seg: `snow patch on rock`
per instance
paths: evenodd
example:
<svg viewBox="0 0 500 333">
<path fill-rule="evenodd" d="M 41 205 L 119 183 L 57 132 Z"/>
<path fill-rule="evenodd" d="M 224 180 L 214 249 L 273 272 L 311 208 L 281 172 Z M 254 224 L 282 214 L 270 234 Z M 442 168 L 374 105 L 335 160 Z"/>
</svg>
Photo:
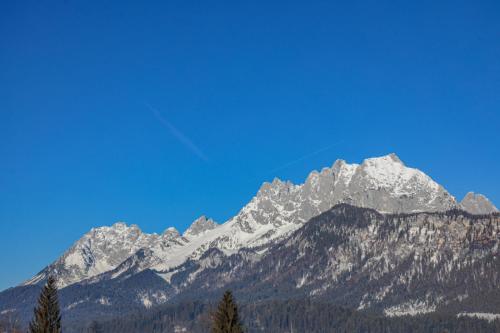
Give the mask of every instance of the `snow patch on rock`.
<svg viewBox="0 0 500 333">
<path fill-rule="evenodd" d="M 434 312 L 436 308 L 436 305 L 428 303 L 428 302 L 420 300 L 413 300 L 394 306 L 385 309 L 384 314 L 389 317 L 394 317 L 403 316 L 407 315 L 412 316 Z"/>
<path fill-rule="evenodd" d="M 496 320 L 500 320 L 500 314 L 490 313 L 486 313 L 476 312 L 472 313 L 468 312 L 464 312 L 457 314 L 457 316 L 458 318 L 463 317 L 471 317 L 486 320 L 489 322 L 495 321 Z"/>
</svg>

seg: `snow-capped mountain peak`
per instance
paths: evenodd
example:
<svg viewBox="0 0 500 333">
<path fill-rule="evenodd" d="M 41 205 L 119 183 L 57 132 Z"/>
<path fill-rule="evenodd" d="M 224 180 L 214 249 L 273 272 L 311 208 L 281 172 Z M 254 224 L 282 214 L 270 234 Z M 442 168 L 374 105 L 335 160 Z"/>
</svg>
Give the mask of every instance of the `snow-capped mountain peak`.
<svg viewBox="0 0 500 333">
<path fill-rule="evenodd" d="M 428 176 L 419 170 L 417 169 L 406 167 L 402 161 L 393 153 L 388 155 L 376 158 L 371 158 L 364 160 L 360 167 L 362 172 L 366 173 L 367 177 L 371 179 L 373 185 L 386 188 L 394 192 L 395 195 L 410 194 L 415 190 L 415 187 L 425 187 L 431 191 L 438 191 L 440 186 Z"/>
<path fill-rule="evenodd" d="M 57 275 L 60 286 L 65 286 L 114 269 L 121 263 L 141 249 L 151 250 L 151 266 L 138 264 L 139 269 L 151 268 L 164 272 L 180 265 L 186 260 L 199 258 L 207 249 L 216 248 L 228 254 L 245 247 L 267 246 L 295 231 L 312 218 L 328 210 L 340 202 L 360 207 L 372 208 L 378 211 L 391 213 L 444 211 L 458 206 L 456 200 L 441 186 L 420 170 L 408 167 L 393 153 L 385 156 L 366 159 L 360 164 L 350 164 L 343 160 L 337 160 L 332 166 L 310 173 L 303 184 L 296 184 L 276 178 L 271 182 L 265 182 L 248 204 L 241 209 L 237 215 L 220 225 L 205 216 L 196 219 L 182 236 L 175 228 L 168 228 L 161 235 L 144 233 L 135 225 L 128 226 L 122 222 L 116 223 L 112 226 L 93 229 L 79 240 L 55 262 L 25 284 L 33 284 L 41 281 L 51 274 Z M 495 207 L 483 196 L 469 195 L 461 202 L 461 207 L 473 213 L 480 207 L 481 211 L 496 211 Z"/>
<path fill-rule="evenodd" d="M 77 241 L 62 256 L 31 279 L 23 284 L 34 284 L 44 280 L 50 275 L 56 275 L 59 287 L 63 287 L 113 269 L 141 249 L 153 248 L 161 245 L 164 246 L 175 241 L 179 234 L 176 230 L 169 230 L 168 234 L 160 235 L 143 233 L 136 224 L 128 226 L 125 222 L 119 222 L 109 226 L 105 226 L 92 229 Z"/>
<path fill-rule="evenodd" d="M 180 237 L 180 234 L 178 230 L 174 227 L 169 227 L 162 233 L 162 237 L 169 239 L 174 239 Z"/>
</svg>

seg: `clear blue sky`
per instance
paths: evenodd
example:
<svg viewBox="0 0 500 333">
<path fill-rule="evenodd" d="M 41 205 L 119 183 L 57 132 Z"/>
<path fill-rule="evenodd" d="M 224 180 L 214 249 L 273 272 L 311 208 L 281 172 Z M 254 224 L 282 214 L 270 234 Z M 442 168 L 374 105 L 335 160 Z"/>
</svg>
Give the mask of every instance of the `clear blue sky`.
<svg viewBox="0 0 500 333">
<path fill-rule="evenodd" d="M 111 224 L 118 220 L 138 224 L 145 232 L 161 232 L 170 225 L 182 230 L 201 213 L 222 222 L 233 215 L 253 196 L 263 181 L 278 177 L 300 183 L 311 170 L 331 165 L 337 157 L 359 163 L 363 158 L 396 152 L 406 164 L 422 169 L 460 199 L 469 189 L 483 193 L 500 206 L 499 168 L 500 156 L 500 1 L 367 1 L 277 1 L 157 1 L 3 1 L 0 5 L 0 199 L 0 289 L 17 284 L 50 263 L 91 227 Z"/>
</svg>

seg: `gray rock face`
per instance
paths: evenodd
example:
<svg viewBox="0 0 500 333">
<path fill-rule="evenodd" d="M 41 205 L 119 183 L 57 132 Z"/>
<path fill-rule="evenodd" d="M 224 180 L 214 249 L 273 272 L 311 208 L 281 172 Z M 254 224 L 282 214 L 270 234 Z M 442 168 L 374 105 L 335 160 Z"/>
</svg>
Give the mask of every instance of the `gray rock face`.
<svg viewBox="0 0 500 333">
<path fill-rule="evenodd" d="M 141 269 L 151 269 L 166 271 L 182 264 L 188 259 L 197 259 L 208 250 L 214 248 L 230 253 L 245 247 L 249 248 L 263 246 L 271 242 L 285 237 L 299 228 L 307 221 L 340 203 L 346 203 L 360 207 L 371 208 L 383 213 L 402 213 L 443 211 L 458 207 L 454 197 L 428 176 L 419 170 L 407 167 L 394 153 L 386 156 L 366 159 L 360 164 L 349 164 L 342 160 L 338 160 L 329 168 L 311 172 L 303 184 L 298 185 L 277 179 L 263 184 L 254 198 L 235 216 L 225 223 L 220 225 L 202 215 L 186 231 L 182 237 L 175 228 L 168 228 L 162 235 L 142 233 L 138 227 L 118 223 L 110 227 L 103 227 L 94 229 L 79 240 L 55 262 L 24 284 L 36 284 L 43 280 L 51 273 L 59 278 L 59 286 L 63 287 L 114 269 L 125 260 L 141 249 L 152 250 L 150 264 L 136 265 Z M 492 211 L 495 207 L 482 196 L 474 195 L 463 201 L 461 206 L 467 210 L 474 213 Z"/>
<path fill-rule="evenodd" d="M 217 227 L 218 225 L 213 219 L 209 218 L 208 219 L 203 215 L 202 215 L 192 223 L 190 227 L 184 232 L 183 236 L 186 237 L 192 236 L 196 236 L 205 232 L 209 230 L 211 230 Z"/>
<path fill-rule="evenodd" d="M 342 160 L 337 160 L 331 168 L 323 168 L 321 172 L 313 171 L 302 185 L 295 185 L 289 182 L 283 182 L 277 178 L 271 183 L 264 183 L 257 194 L 248 205 L 243 208 L 235 218 L 243 230 L 249 232 L 257 228 L 259 224 L 266 224 L 271 223 L 278 226 L 287 223 L 302 223 L 340 203 L 347 203 L 361 207 L 371 208 L 388 213 L 431 211 L 444 211 L 457 206 L 456 200 L 442 187 L 421 171 L 405 166 L 394 153 L 383 157 L 366 159 L 362 164 L 348 164 Z"/>
<path fill-rule="evenodd" d="M 171 240 L 176 239 L 180 237 L 180 234 L 178 230 L 174 227 L 169 227 L 162 233 L 163 238 Z"/>
<path fill-rule="evenodd" d="M 460 207 L 466 211 L 472 214 L 489 214 L 494 212 L 498 212 L 498 210 L 484 195 L 473 193 L 475 192 L 469 192 L 465 196 L 460 203 Z"/>
<path fill-rule="evenodd" d="M 238 300 L 250 302 L 290 298 L 305 299 L 317 299 L 352 308 L 367 309 L 391 316 L 424 314 L 429 312 L 460 313 L 500 313 L 500 258 L 497 253 L 500 246 L 500 215 L 496 213 L 488 215 L 473 215 L 457 210 L 436 213 L 380 214 L 373 210 L 340 204 L 304 224 L 299 229 L 280 240 L 275 240 L 259 248 L 243 248 L 229 254 L 216 248 L 210 248 L 198 258 L 190 259 L 166 272 L 144 269 L 143 264 L 159 260 L 153 251 L 140 250 L 113 270 L 67 287 L 59 291 L 64 320 L 98 317 L 103 314 L 123 317 L 126 311 L 135 311 L 168 302 L 174 303 L 184 300 L 216 300 L 225 289 L 230 288 L 238 295 Z M 32 315 L 32 306 L 40 290 L 27 285 L 0 293 L 0 312 L 15 308 L 27 322 Z"/>
<path fill-rule="evenodd" d="M 496 214 L 473 216 L 457 210 L 433 213 L 393 214 L 380 214 L 372 210 L 346 205 L 338 205 L 330 210 L 312 219 L 302 227 L 279 242 L 272 244 L 265 249 L 243 249 L 208 266 L 199 260 L 178 268 L 171 280 L 177 290 L 187 298 L 193 298 L 200 294 L 217 295 L 217 288 L 223 290 L 230 284 L 242 299 L 259 299 L 287 297 L 315 297 L 360 309 L 375 309 L 389 316 L 412 315 L 447 309 L 458 312 L 486 312 L 499 313 L 500 304 L 494 300 L 500 291 L 500 260 L 497 254 L 500 244 L 500 216 Z"/>
<path fill-rule="evenodd" d="M 443 187 L 419 170 L 406 167 L 396 155 L 392 154 L 379 158 L 367 159 L 356 169 L 348 185 L 347 190 L 341 201 L 348 202 L 357 206 L 371 208 L 381 212 L 398 213 L 445 211 L 457 205 L 455 199 Z"/>
<path fill-rule="evenodd" d="M 441 213 L 452 208 L 462 208 L 473 214 L 481 214 L 498 211 L 483 195 L 468 194 L 459 205 L 445 189 L 419 170 L 405 166 L 395 154 L 367 159 L 360 164 L 349 164 L 339 159 L 329 168 L 311 172 L 303 184 L 298 185 L 277 179 L 263 184 L 255 196 L 237 215 L 220 225 L 203 216 L 196 220 L 182 236 L 175 228 L 168 228 L 161 234 L 145 234 L 136 226 L 117 223 L 110 227 L 94 228 L 80 239 L 58 259 L 20 287 L 9 292 L 24 297 L 23 292 L 42 282 L 50 275 L 55 275 L 60 288 L 75 290 L 84 284 L 83 295 L 95 285 L 109 286 L 135 279 L 134 285 L 142 291 L 154 283 L 158 290 L 149 288 L 148 294 L 137 294 L 140 303 L 147 307 L 153 304 L 160 304 L 179 291 L 187 292 L 231 282 L 239 283 L 248 276 L 257 281 L 274 278 L 275 270 L 286 262 L 290 271 L 295 271 L 302 259 L 303 269 L 295 274 L 276 279 L 274 285 L 285 285 L 293 280 L 293 290 L 307 286 L 309 295 L 320 295 L 333 285 L 339 286 L 338 293 L 343 291 L 342 279 L 354 269 L 362 275 L 355 276 L 355 281 L 367 278 L 375 284 L 370 286 L 385 299 L 385 288 L 398 291 L 391 284 L 400 288 L 426 274 L 435 274 L 429 283 L 445 276 L 453 280 L 454 274 L 450 269 L 461 269 L 470 263 L 477 265 L 459 284 L 466 285 L 476 271 L 491 271 L 484 257 L 498 265 L 499 231 L 498 213 L 487 216 L 471 216 L 462 212 Z M 333 218 L 311 233 L 314 237 L 293 242 L 292 235 L 308 221 L 341 203 L 351 204 L 354 213 L 341 219 Z M 345 297 L 359 302 L 356 306 L 363 308 L 367 304 L 376 304 L 379 296 L 371 299 L 372 290 L 358 289 L 355 297 Z M 293 245 L 294 257 L 291 252 L 274 250 L 272 256 L 265 255 L 275 244 L 288 239 Z M 211 281 L 206 269 L 226 270 Z M 425 294 L 412 294 L 416 303 L 408 306 L 416 306 L 424 302 Z M 406 216 L 381 214 L 358 207 L 371 208 L 384 213 L 413 213 Z M 379 278 L 394 271 L 403 275 L 392 275 L 388 284 Z M 369 217 L 359 227 L 358 209 Z M 260 265 L 255 274 L 253 270 L 264 255 L 272 258 Z M 488 278 L 498 279 L 497 265 Z M 166 294 L 162 293 L 165 284 L 175 287 Z M 401 298 L 383 305 L 401 305 Z M 322 275 L 310 282 L 313 270 Z M 323 255 L 316 251 L 310 252 L 317 245 L 322 247 Z M 440 295 L 432 300 L 436 306 Z M 319 260 L 313 268 L 311 260 Z M 392 313 L 399 309 L 386 308 Z M 241 267 L 241 271 L 235 270 L 235 265 Z M 144 275 L 150 279 L 143 283 Z M 404 275 L 405 281 L 397 280 Z M 19 300 L 11 299 L 13 305 Z M 338 221 L 346 222 L 335 226 Z"/>
<path fill-rule="evenodd" d="M 184 242 L 175 228 L 169 228 L 161 235 L 144 233 L 135 225 L 128 226 L 124 223 L 116 223 L 110 227 L 105 226 L 93 229 L 81 238 L 57 260 L 48 266 L 31 279 L 23 283 L 23 285 L 36 284 L 44 280 L 50 275 L 56 276 L 58 281 L 58 287 L 63 287 L 114 269 L 128 258 L 141 249 L 148 249 L 167 248 Z"/>
</svg>

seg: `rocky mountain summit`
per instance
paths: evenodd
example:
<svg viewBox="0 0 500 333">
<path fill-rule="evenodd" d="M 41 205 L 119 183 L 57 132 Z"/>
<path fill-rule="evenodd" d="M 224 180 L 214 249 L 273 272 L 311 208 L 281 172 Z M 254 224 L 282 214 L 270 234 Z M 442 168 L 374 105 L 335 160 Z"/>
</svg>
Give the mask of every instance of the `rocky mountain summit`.
<svg viewBox="0 0 500 333">
<path fill-rule="evenodd" d="M 351 164 L 339 159 L 330 167 L 311 172 L 302 185 L 276 179 L 264 183 L 253 198 L 233 217 L 221 225 L 202 215 L 182 234 L 171 226 L 160 234 L 143 233 L 136 225 L 128 226 L 124 223 L 91 229 L 58 259 L 22 285 L 0 293 L 0 311 L 17 311 L 28 316 L 37 290 L 50 274 L 57 278 L 68 316 L 113 314 L 112 304 L 125 311 L 203 295 L 209 299 L 215 290 L 229 286 L 239 291 L 244 299 L 268 299 L 274 296 L 326 297 L 343 305 L 360 309 L 374 308 L 388 315 L 429 312 L 441 308 L 451 309 L 458 301 L 475 302 L 477 294 L 486 291 L 493 295 L 498 291 L 499 218 L 496 207 L 483 195 L 470 193 L 459 203 L 440 185 L 420 170 L 408 167 L 395 154 L 367 159 L 360 164 Z M 471 306 L 457 306 L 461 311 L 484 310 Z"/>
<path fill-rule="evenodd" d="M 466 194 L 466 195 L 460 203 L 460 208 L 464 209 L 464 210 L 473 214 L 487 214 L 499 211 L 484 195 L 473 193 L 475 192 L 470 192 Z"/>
<path fill-rule="evenodd" d="M 289 295 L 304 297 L 319 297 L 350 308 L 377 310 L 389 316 L 432 312 L 436 310 L 492 312 L 500 311 L 500 303 L 494 300 L 500 293 L 500 258 L 497 253 L 500 246 L 500 217 L 498 213 L 487 215 L 472 215 L 460 210 L 451 210 L 446 212 L 399 214 L 381 214 L 373 210 L 341 204 L 312 219 L 286 238 L 263 249 L 243 249 L 234 254 L 227 255 L 217 249 L 210 250 L 197 261 L 190 261 L 178 268 L 168 282 L 177 292 L 176 297 L 191 298 L 197 294 L 216 295 L 218 290 L 228 287 L 240 293 L 242 299 L 254 301 Z M 484 304 L 476 304 L 482 299 Z"/>
<path fill-rule="evenodd" d="M 311 172 L 303 184 L 298 185 L 275 178 L 271 183 L 265 182 L 248 204 L 243 207 L 238 214 L 225 223 L 220 225 L 205 216 L 196 219 L 182 236 L 174 227 L 167 228 L 161 235 L 144 233 L 135 225 L 128 226 L 123 223 L 117 223 L 110 227 L 102 227 L 93 229 L 79 240 L 57 260 L 24 284 L 36 284 L 43 280 L 50 274 L 57 276 L 60 288 L 100 274 L 113 269 L 140 249 L 147 249 L 159 260 L 153 260 L 154 266 L 147 267 L 164 271 L 181 264 L 189 258 L 200 257 L 208 248 L 217 248 L 228 253 L 233 252 L 243 247 L 252 247 L 264 245 L 273 240 L 282 238 L 299 228 L 303 223 L 340 203 L 348 203 L 355 206 L 370 208 L 387 213 L 403 213 L 445 211 L 457 206 L 473 214 L 491 213 L 498 210 L 483 196 L 478 194 L 468 194 L 460 204 L 441 186 L 420 170 L 408 167 L 394 154 L 366 159 L 360 164 L 349 164 L 342 160 L 338 160 L 329 168 Z"/>
<path fill-rule="evenodd" d="M 61 288 L 111 270 L 115 268 L 138 251 L 144 249 L 160 253 L 174 247 L 183 245 L 189 241 L 182 237 L 175 228 L 168 228 L 161 235 L 144 233 L 135 225 L 128 226 L 124 223 L 120 222 L 112 225 L 92 229 L 80 239 L 58 259 L 31 279 L 22 284 L 27 285 L 36 284 L 45 280 L 48 275 L 53 275 L 57 277 L 59 287 Z"/>
<path fill-rule="evenodd" d="M 218 225 L 214 220 L 203 215 L 202 215 L 192 223 L 190 227 L 184 232 L 184 236 L 187 237 L 194 237 L 199 235 L 205 232 L 216 228 Z"/>
<path fill-rule="evenodd" d="M 277 226 L 289 223 L 302 223 L 339 203 L 347 203 L 361 207 L 372 208 L 378 211 L 391 213 L 427 211 L 444 211 L 457 206 L 455 199 L 445 189 L 419 170 L 407 167 L 401 161 L 394 153 L 383 157 L 366 159 L 362 164 L 348 164 L 342 160 L 337 160 L 331 168 L 323 168 L 320 172 L 314 171 L 310 173 L 304 184 L 295 185 L 290 182 L 284 182 L 276 178 L 272 183 L 264 183 L 254 198 L 234 218 L 243 230 L 251 231 L 260 225 L 271 223 Z"/>
<path fill-rule="evenodd" d="M 141 266 L 153 267 L 158 259 L 152 251 L 140 250 L 113 270 L 62 288 L 60 294 L 65 319 L 69 323 L 109 318 L 167 303 L 178 304 L 192 300 L 214 301 L 226 287 L 232 289 L 244 304 L 256 304 L 277 299 L 312 299 L 362 311 L 368 311 L 389 317 L 437 312 L 454 316 L 472 313 L 500 314 L 500 259 L 498 252 L 500 245 L 500 215 L 496 213 L 485 215 L 475 215 L 456 209 L 445 212 L 400 214 L 381 214 L 371 209 L 340 204 L 306 222 L 298 229 L 283 237 L 254 248 L 243 248 L 231 253 L 212 246 L 199 257 L 190 257 L 180 265 L 163 271 Z M 0 311 L 14 310 L 22 317 L 29 318 L 39 287 L 28 285 L 0 292 Z"/>
</svg>

